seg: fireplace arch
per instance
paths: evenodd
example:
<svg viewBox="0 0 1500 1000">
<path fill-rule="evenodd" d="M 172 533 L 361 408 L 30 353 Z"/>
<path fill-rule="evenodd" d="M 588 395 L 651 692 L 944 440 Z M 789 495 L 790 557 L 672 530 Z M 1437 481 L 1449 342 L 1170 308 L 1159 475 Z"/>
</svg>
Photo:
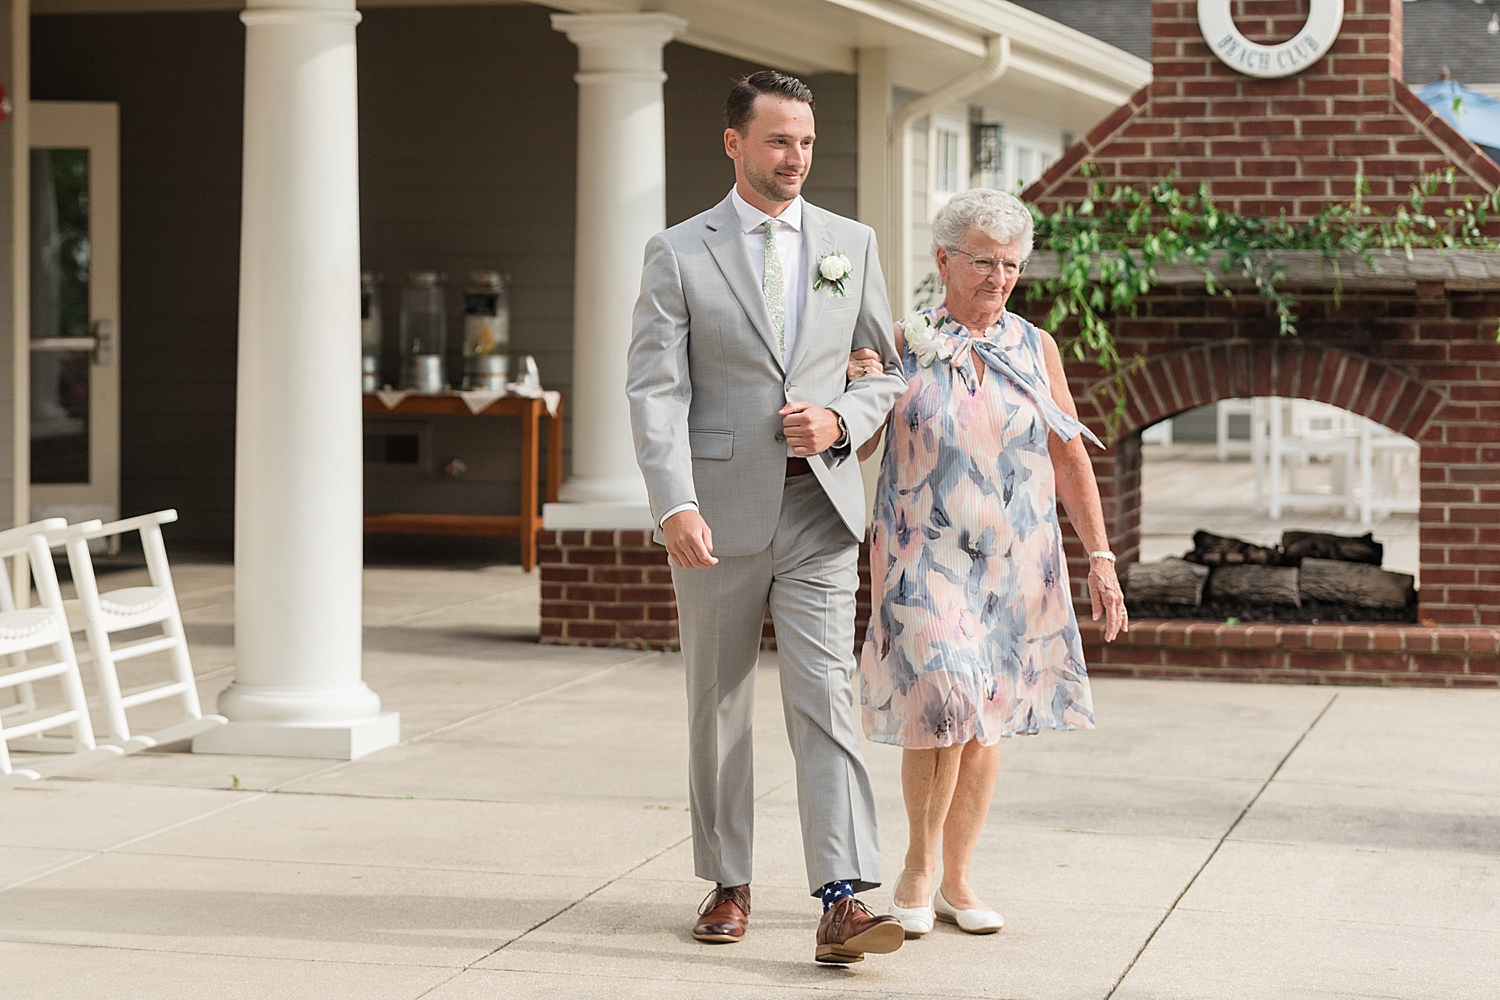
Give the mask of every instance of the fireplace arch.
<svg viewBox="0 0 1500 1000">
<path fill-rule="evenodd" d="M 1400 288 L 1388 272 L 1381 287 L 1346 287 L 1338 294 L 1322 280 L 1298 288 L 1300 336 L 1277 336 L 1275 320 L 1252 292 L 1228 299 L 1206 293 L 1200 281 L 1159 287 L 1139 301 L 1136 316 L 1119 317 L 1114 325 L 1122 356 L 1143 360 L 1118 383 L 1102 377 L 1096 364 L 1069 363 L 1069 385 L 1084 421 L 1102 437 L 1109 430 L 1117 392 L 1122 387 L 1127 401 L 1111 447 L 1093 459 L 1113 548 L 1124 563 L 1139 558 L 1141 485 L 1140 431 L 1167 417 L 1219 399 L 1272 396 L 1317 400 L 1359 414 L 1417 441 L 1421 447 L 1420 618 L 1440 625 L 1500 625 L 1500 345 L 1495 340 L 1500 314 L 1500 287 L 1448 287 L 1442 282 L 1403 281 Z M 1067 531 L 1071 568 L 1080 605 L 1087 561 L 1073 534 Z M 1058 337 L 1064 342 L 1077 331 L 1064 326 Z"/>
</svg>

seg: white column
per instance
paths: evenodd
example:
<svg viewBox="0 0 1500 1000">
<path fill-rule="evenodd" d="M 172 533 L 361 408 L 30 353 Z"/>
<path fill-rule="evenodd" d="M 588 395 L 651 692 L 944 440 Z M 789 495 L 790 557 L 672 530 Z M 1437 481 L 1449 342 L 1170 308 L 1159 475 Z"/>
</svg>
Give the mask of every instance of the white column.
<svg viewBox="0 0 1500 1000">
<path fill-rule="evenodd" d="M 560 504 L 546 505 L 547 527 L 642 528 L 651 525 L 644 484 L 636 464 L 624 387 L 633 308 L 639 293 L 642 258 L 647 239 L 665 227 L 665 154 L 662 47 L 686 28 L 686 21 L 664 13 L 634 14 L 552 15 L 552 25 L 577 45 L 580 55 L 579 90 L 573 390 L 571 394 L 573 475 L 561 487 Z"/>
<path fill-rule="evenodd" d="M 195 751 L 354 758 L 399 740 L 398 715 L 380 711 L 380 699 L 361 679 L 362 531 L 361 405 L 358 385 L 360 268 L 355 27 L 360 18 L 352 0 L 252 0 L 240 17 L 247 26 L 236 442 L 236 680 L 219 698 L 218 708 L 231 722 L 194 739 Z"/>
<path fill-rule="evenodd" d="M 890 80 L 891 58 L 887 48 L 865 47 L 857 51 L 857 83 L 858 159 L 857 204 L 859 220 L 875 230 L 880 252 L 880 260 L 893 310 L 897 309 L 900 277 L 895 267 L 892 251 L 897 244 L 891 233 L 893 219 L 891 169 L 888 137 L 892 89 Z M 860 466 L 865 491 L 867 525 L 872 522 L 882 452 L 878 451 Z"/>
<path fill-rule="evenodd" d="M 891 194 L 888 136 L 892 88 L 890 78 L 891 58 L 888 48 L 866 47 L 857 51 L 857 106 L 858 142 L 857 207 L 859 220 L 875 230 L 880 250 L 880 260 L 889 290 L 894 293 L 890 229 L 893 212 L 890 204 Z"/>
</svg>

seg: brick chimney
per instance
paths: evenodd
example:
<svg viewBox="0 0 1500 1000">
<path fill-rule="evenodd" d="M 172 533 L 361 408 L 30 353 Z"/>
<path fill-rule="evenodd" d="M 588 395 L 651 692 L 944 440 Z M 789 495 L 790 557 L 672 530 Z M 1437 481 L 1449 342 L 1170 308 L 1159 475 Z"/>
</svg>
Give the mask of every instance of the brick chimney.
<svg viewBox="0 0 1500 1000">
<path fill-rule="evenodd" d="M 1500 188 L 1500 167 L 1435 115 L 1402 81 L 1402 0 L 1344 0 L 1344 17 L 1337 37 L 1310 67 L 1293 76 L 1261 80 L 1238 72 L 1215 56 L 1199 26 L 1197 0 L 1157 0 L 1153 4 L 1153 81 L 1095 127 L 1023 194 L 1049 212 L 1080 199 L 1090 186 L 1079 170 L 1088 162 L 1110 183 L 1148 183 L 1174 172 L 1181 188 L 1193 188 L 1203 180 L 1219 205 L 1242 213 L 1306 218 L 1328 202 L 1352 198 L 1357 176 L 1363 174 L 1370 188 L 1369 204 L 1378 212 L 1395 210 L 1421 175 L 1450 166 L 1457 168 L 1457 182 L 1440 193 L 1458 199 Z M 1231 0 L 1236 28 L 1251 41 L 1272 45 L 1293 38 L 1308 21 L 1312 0 Z"/>
</svg>

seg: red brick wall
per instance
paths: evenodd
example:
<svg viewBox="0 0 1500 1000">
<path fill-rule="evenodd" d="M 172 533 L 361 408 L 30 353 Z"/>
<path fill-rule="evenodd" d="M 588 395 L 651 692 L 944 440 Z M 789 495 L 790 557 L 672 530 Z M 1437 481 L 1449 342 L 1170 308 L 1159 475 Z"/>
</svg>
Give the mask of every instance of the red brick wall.
<svg viewBox="0 0 1500 1000">
<path fill-rule="evenodd" d="M 667 650 L 679 649 L 675 595 L 665 549 L 653 543 L 648 533 L 637 531 L 542 531 L 538 532 L 538 562 L 541 596 L 540 641 L 544 643 Z M 870 613 L 870 584 L 868 544 L 860 544 L 860 583 L 856 599 L 856 650 L 863 637 Z M 762 649 L 776 649 L 774 629 L 768 614 L 763 627 Z"/>
<path fill-rule="evenodd" d="M 1493 688 L 1500 686 L 1500 629 L 1429 628 L 1389 625 L 1225 625 L 1212 622 L 1142 621 L 1113 643 L 1104 643 L 1099 625 L 1081 621 L 1086 661 L 1091 675 L 1236 681 L 1358 685 Z"/>
<path fill-rule="evenodd" d="M 541 592 L 540 640 L 544 643 L 665 649 L 677 649 L 677 609 L 665 549 L 653 544 L 647 532 L 598 530 L 582 531 L 542 531 L 538 532 L 538 563 Z"/>
<path fill-rule="evenodd" d="M 1500 626 L 1500 343 L 1500 292 L 1448 292 L 1437 284 L 1413 293 L 1345 291 L 1337 305 L 1331 291 L 1300 291 L 1299 337 L 1279 338 L 1275 319 L 1252 291 L 1231 300 L 1207 296 L 1202 288 L 1158 289 L 1143 299 L 1137 316 L 1117 319 L 1115 329 L 1124 357 L 1140 356 L 1145 364 L 1126 378 L 1127 409 L 1114 447 L 1094 460 L 1114 552 L 1126 563 L 1139 555 L 1140 430 L 1178 412 L 1221 399 L 1259 395 L 1314 399 L 1345 408 L 1415 439 L 1421 443 L 1420 617 L 1441 624 Z M 1094 364 L 1069 364 L 1070 384 L 1082 416 L 1102 437 L 1112 402 Z M 1072 576 L 1080 597 L 1087 558 L 1071 531 L 1066 534 Z"/>
<path fill-rule="evenodd" d="M 1378 212 L 1389 212 L 1406 200 L 1412 183 L 1423 174 L 1452 165 L 1458 168 L 1457 182 L 1440 193 L 1456 199 L 1500 187 L 1500 168 L 1427 108 L 1401 80 L 1402 0 L 1346 0 L 1343 26 L 1328 55 L 1297 76 L 1263 81 L 1239 74 L 1216 58 L 1200 33 L 1196 0 L 1157 0 L 1153 4 L 1153 81 L 1088 133 L 1023 194 L 1049 213 L 1082 199 L 1092 183 L 1079 173 L 1083 163 L 1092 164 L 1106 183 L 1150 182 L 1174 172 L 1181 188 L 1190 190 L 1204 181 L 1220 206 L 1246 214 L 1309 217 L 1327 202 L 1348 200 L 1355 192 L 1355 177 L 1362 174 L 1370 186 L 1369 204 Z M 1236 0 L 1237 24 L 1253 41 L 1272 42 L 1291 36 L 1306 22 L 1309 0 Z M 1435 198 L 1428 206 L 1440 212 L 1447 203 Z"/>
</svg>

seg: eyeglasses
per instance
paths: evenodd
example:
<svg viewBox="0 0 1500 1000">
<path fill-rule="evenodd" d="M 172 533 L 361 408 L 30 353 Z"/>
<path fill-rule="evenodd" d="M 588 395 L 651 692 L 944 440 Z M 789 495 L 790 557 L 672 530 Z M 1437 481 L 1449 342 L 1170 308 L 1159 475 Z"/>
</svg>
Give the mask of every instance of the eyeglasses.
<svg viewBox="0 0 1500 1000">
<path fill-rule="evenodd" d="M 987 276 L 993 273 L 997 267 L 1003 268 L 1007 275 L 1018 275 L 1025 270 L 1027 263 L 1026 259 L 998 259 L 993 257 L 977 255 L 954 248 L 948 248 L 950 253 L 962 254 L 971 258 L 971 265 L 976 274 Z"/>
</svg>

